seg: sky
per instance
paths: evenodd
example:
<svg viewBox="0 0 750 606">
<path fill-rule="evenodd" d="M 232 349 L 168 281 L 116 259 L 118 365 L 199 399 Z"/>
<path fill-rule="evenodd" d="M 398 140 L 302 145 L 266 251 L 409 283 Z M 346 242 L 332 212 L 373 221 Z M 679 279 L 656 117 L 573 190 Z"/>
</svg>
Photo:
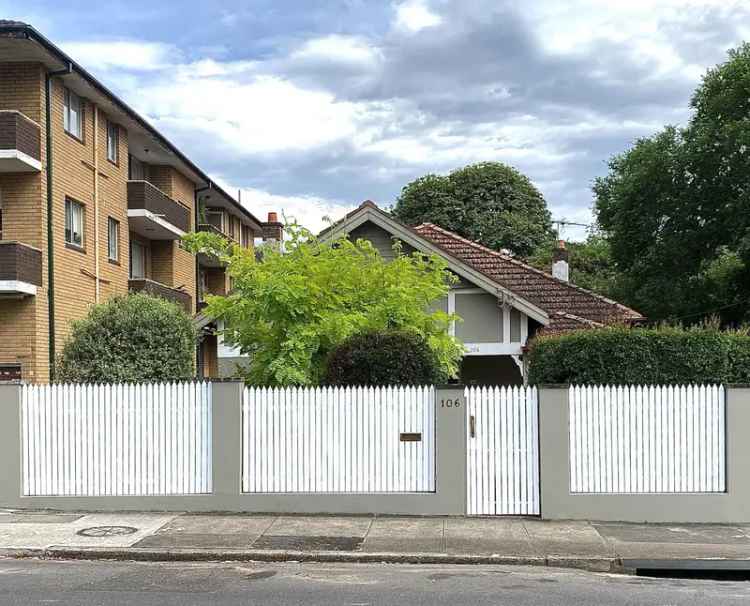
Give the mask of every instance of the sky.
<svg viewBox="0 0 750 606">
<path fill-rule="evenodd" d="M 93 6 L 88 0 L 0 0 L 0 17 L 28 21 L 121 96 L 228 191 L 242 190 L 242 201 L 257 217 L 275 209 L 315 230 L 369 198 L 388 208 L 408 182 L 427 173 L 443 173 L 477 161 L 501 161 L 520 169 L 543 192 L 554 218 L 591 224 L 592 180 L 607 172 L 607 160 L 640 137 L 651 135 L 667 124 L 684 124 L 689 117 L 689 100 L 706 69 L 724 60 L 728 49 L 750 38 L 750 2 L 729 0 L 527 0 L 269 0 L 227 1 L 110 0 Z M 586 235 L 581 228 L 566 228 L 562 236 L 574 240 Z"/>
</svg>

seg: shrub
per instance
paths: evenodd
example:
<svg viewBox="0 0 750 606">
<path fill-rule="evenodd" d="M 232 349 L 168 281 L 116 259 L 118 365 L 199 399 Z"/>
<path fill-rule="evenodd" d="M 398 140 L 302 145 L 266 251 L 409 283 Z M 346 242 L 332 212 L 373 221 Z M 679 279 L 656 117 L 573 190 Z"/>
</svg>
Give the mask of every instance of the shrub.
<svg viewBox="0 0 750 606">
<path fill-rule="evenodd" d="M 750 383 L 750 336 L 746 330 L 722 331 L 715 327 L 696 327 L 690 328 L 674 327 L 640 328 L 613 327 L 538 337 L 531 342 L 529 356 L 529 383 L 622 384 L 727 383 Z"/>
<path fill-rule="evenodd" d="M 401 330 L 369 332 L 352 336 L 334 349 L 327 359 L 325 383 L 331 385 L 423 385 L 444 382 L 448 378 L 441 370 L 436 356 L 422 336 L 413 332 Z"/>
<path fill-rule="evenodd" d="M 111 299 L 91 309 L 87 317 L 74 323 L 71 334 L 58 359 L 56 377 L 58 381 L 79 382 L 163 381 L 193 378 L 196 336 L 191 318 L 175 303 L 143 294 L 132 294 Z"/>
</svg>

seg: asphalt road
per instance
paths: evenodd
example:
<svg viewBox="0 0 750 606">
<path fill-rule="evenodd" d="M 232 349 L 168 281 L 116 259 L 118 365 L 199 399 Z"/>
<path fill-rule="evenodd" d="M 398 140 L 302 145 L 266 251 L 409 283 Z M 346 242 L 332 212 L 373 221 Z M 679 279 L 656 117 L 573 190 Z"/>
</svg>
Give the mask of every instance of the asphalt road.
<svg viewBox="0 0 750 606">
<path fill-rule="evenodd" d="M 279 564 L 84 562 L 62 562 L 27 560 L 0 560 L 0 605 L 70 604 L 120 606 L 169 605 L 302 605 L 309 606 L 430 605 L 471 606 L 490 605 L 639 605 L 750 604 L 750 582 L 644 578 L 539 568 L 455 566 L 300 564 L 295 563 Z"/>
</svg>

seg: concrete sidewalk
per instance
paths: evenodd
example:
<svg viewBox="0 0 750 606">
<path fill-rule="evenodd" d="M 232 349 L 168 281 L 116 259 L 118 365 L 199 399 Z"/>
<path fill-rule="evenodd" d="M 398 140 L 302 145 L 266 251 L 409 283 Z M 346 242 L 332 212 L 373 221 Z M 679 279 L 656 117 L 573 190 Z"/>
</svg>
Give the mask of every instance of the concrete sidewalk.
<svg viewBox="0 0 750 606">
<path fill-rule="evenodd" d="M 750 525 L 643 525 L 565 521 L 557 522 L 515 518 L 417 518 L 350 516 L 303 516 L 128 513 L 123 514 L 28 512 L 0 512 L 0 556 L 143 560 L 206 560 L 317 561 L 515 564 L 571 567 L 597 571 L 614 571 L 640 567 L 653 567 L 697 565 L 712 567 L 750 567 Z"/>
</svg>

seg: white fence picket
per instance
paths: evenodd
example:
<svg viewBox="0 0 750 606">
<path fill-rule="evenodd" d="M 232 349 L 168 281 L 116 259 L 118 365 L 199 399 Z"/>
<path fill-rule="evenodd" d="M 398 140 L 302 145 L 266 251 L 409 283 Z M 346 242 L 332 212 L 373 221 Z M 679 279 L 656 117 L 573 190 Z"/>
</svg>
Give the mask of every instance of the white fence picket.
<svg viewBox="0 0 750 606">
<path fill-rule="evenodd" d="M 242 480 L 243 493 L 298 493 L 302 492 L 347 493 L 431 492 L 435 490 L 435 428 L 434 387 L 328 387 L 324 388 L 246 388 L 243 395 L 242 426 L 243 461 Z M 400 433 L 421 433 L 421 442 L 400 442 Z"/>
<path fill-rule="evenodd" d="M 211 389 L 209 383 L 171 383 L 167 384 L 27 385 L 22 386 L 22 441 L 23 495 L 28 496 L 94 496 L 204 494 L 212 492 L 211 465 Z"/>
<path fill-rule="evenodd" d="M 722 386 L 570 386 L 569 398 L 570 491 L 576 493 L 689 493 L 724 492 L 726 488 L 725 467 L 725 392 Z"/>
<path fill-rule="evenodd" d="M 535 515 L 540 513 L 539 500 L 538 397 L 536 387 L 469 387 L 464 391 L 469 414 L 467 465 L 467 512 L 471 515 Z"/>
</svg>

